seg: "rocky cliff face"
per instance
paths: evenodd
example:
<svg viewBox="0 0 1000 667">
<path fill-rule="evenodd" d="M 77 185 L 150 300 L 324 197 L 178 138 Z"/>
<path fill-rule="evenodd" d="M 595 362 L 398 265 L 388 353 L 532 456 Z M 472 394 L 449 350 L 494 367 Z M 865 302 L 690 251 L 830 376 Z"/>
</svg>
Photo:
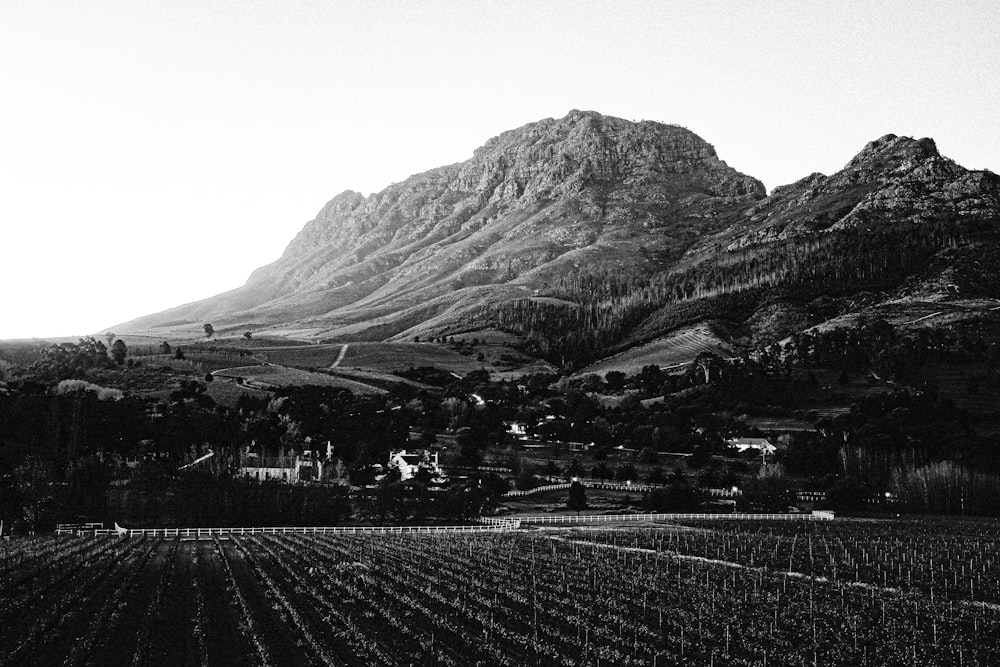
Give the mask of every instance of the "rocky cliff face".
<svg viewBox="0 0 1000 667">
<path fill-rule="evenodd" d="M 419 174 L 367 198 L 350 190 L 337 196 L 295 238 L 278 261 L 253 273 L 245 288 L 125 325 L 133 329 L 155 327 L 167 322 L 212 319 L 216 326 L 289 323 L 315 329 L 320 335 L 355 334 L 368 326 L 379 325 L 378 336 L 387 334 L 386 323 L 395 317 L 399 322 L 392 333 L 400 333 L 439 314 L 485 298 L 530 294 L 550 276 L 570 265 L 613 263 L 628 265 L 663 262 L 682 253 L 696 237 L 721 229 L 740 211 L 765 196 L 762 183 L 727 166 L 708 143 L 684 128 L 651 122 L 635 123 L 590 112 L 574 111 L 560 120 L 547 119 L 499 135 L 475 151 L 471 160 Z"/>
</svg>

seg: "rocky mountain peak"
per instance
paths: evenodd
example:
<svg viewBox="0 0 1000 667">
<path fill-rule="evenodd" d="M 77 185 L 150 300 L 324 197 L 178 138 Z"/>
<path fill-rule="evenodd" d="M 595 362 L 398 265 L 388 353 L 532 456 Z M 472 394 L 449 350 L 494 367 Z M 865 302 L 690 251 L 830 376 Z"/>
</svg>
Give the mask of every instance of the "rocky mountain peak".
<svg viewBox="0 0 1000 667">
<path fill-rule="evenodd" d="M 646 121 L 634 122 L 589 111 L 574 110 L 561 119 L 545 119 L 499 135 L 475 151 L 473 159 L 463 165 L 459 177 L 462 187 L 485 194 L 494 202 L 522 199 L 528 202 L 576 194 L 588 187 L 609 188 L 643 186 L 670 181 L 681 187 L 693 186 L 712 196 L 763 196 L 764 190 L 759 181 L 734 171 L 718 158 L 714 148 L 691 131 L 679 126 Z"/>
<path fill-rule="evenodd" d="M 790 185 L 776 188 L 769 197 L 749 209 L 748 228 L 727 246 L 731 249 L 768 241 L 830 229 L 839 229 L 876 224 L 891 224 L 957 217 L 988 217 L 994 215 L 1000 202 L 1000 179 L 988 172 L 969 171 L 939 153 L 934 140 L 888 134 L 868 143 L 839 171 L 829 176 L 815 173 Z"/>
<path fill-rule="evenodd" d="M 882 176 L 889 174 L 907 172 L 929 161 L 947 161 L 940 154 L 933 139 L 927 138 L 918 139 L 888 134 L 865 145 L 863 149 L 847 163 L 840 173 L 859 174 L 863 177 Z"/>
</svg>

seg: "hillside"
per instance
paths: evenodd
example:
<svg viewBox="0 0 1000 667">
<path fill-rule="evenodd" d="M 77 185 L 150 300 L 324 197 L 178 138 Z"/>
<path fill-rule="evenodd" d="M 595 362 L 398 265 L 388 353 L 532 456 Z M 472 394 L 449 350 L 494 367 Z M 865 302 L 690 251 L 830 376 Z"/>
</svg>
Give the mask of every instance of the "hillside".
<svg viewBox="0 0 1000 667">
<path fill-rule="evenodd" d="M 337 196 L 294 238 L 278 261 L 254 272 L 243 288 L 113 327 L 114 332 L 153 333 L 196 329 L 209 320 L 219 332 L 238 333 L 245 329 L 317 341 L 388 341 L 489 329 L 515 334 L 525 352 L 559 364 L 580 365 L 656 341 L 695 325 L 711 326 L 727 349 L 763 345 L 841 315 L 877 308 L 882 302 L 933 301 L 999 296 L 997 223 L 1000 218 L 1000 178 L 987 171 L 969 171 L 940 155 L 933 141 L 888 135 L 870 143 L 834 175 L 813 174 L 766 196 L 761 183 L 728 167 L 707 142 L 685 128 L 646 121 L 638 123 L 576 110 L 559 120 L 547 119 L 499 135 L 476 150 L 470 160 L 419 174 L 367 198 L 350 190 Z M 665 352 L 674 362 L 684 355 L 672 349 Z"/>
<path fill-rule="evenodd" d="M 400 334 L 442 328 L 482 301 L 529 297 L 569 267 L 610 265 L 649 270 L 679 256 L 700 235 L 721 229 L 741 210 L 764 196 L 762 184 L 729 168 L 706 142 L 686 129 L 651 122 L 635 123 L 576 110 L 561 120 L 544 120 L 500 135 L 476 150 L 471 160 L 416 175 L 367 198 L 351 191 L 338 195 L 295 237 L 278 261 L 253 273 L 244 288 L 114 327 L 116 331 L 153 330 L 212 320 L 217 330 L 243 327 L 312 330 L 315 337 L 380 340 Z"/>
</svg>

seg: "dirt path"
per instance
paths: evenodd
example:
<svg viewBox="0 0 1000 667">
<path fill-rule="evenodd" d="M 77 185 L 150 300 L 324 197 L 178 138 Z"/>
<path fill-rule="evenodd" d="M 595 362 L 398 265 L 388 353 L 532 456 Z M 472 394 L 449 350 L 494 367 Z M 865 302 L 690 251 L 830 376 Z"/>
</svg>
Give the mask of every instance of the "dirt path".
<svg viewBox="0 0 1000 667">
<path fill-rule="evenodd" d="M 331 364 L 330 369 L 333 369 L 338 367 L 345 357 L 349 347 L 348 343 L 343 344 L 335 361 Z"/>
</svg>

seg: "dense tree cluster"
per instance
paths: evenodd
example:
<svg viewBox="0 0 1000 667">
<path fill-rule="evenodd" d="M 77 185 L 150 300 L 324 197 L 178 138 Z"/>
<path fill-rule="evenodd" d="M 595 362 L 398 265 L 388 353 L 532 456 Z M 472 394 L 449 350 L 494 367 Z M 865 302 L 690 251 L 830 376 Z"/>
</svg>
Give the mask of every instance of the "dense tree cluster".
<svg viewBox="0 0 1000 667">
<path fill-rule="evenodd" d="M 626 344 L 642 342 L 683 325 L 715 317 L 737 320 L 747 317 L 766 300 L 781 297 L 806 302 L 818 298 L 887 289 L 926 267 L 928 260 L 940 252 L 990 239 L 996 243 L 996 230 L 971 223 L 945 220 L 869 228 L 844 229 L 806 237 L 799 237 L 718 253 L 711 258 L 686 269 L 641 274 L 621 269 L 571 271 L 549 284 L 542 297 L 486 305 L 475 318 L 524 338 L 527 350 L 561 365 L 587 361 Z M 966 280 L 968 289 L 992 289 L 977 275 Z"/>
</svg>

